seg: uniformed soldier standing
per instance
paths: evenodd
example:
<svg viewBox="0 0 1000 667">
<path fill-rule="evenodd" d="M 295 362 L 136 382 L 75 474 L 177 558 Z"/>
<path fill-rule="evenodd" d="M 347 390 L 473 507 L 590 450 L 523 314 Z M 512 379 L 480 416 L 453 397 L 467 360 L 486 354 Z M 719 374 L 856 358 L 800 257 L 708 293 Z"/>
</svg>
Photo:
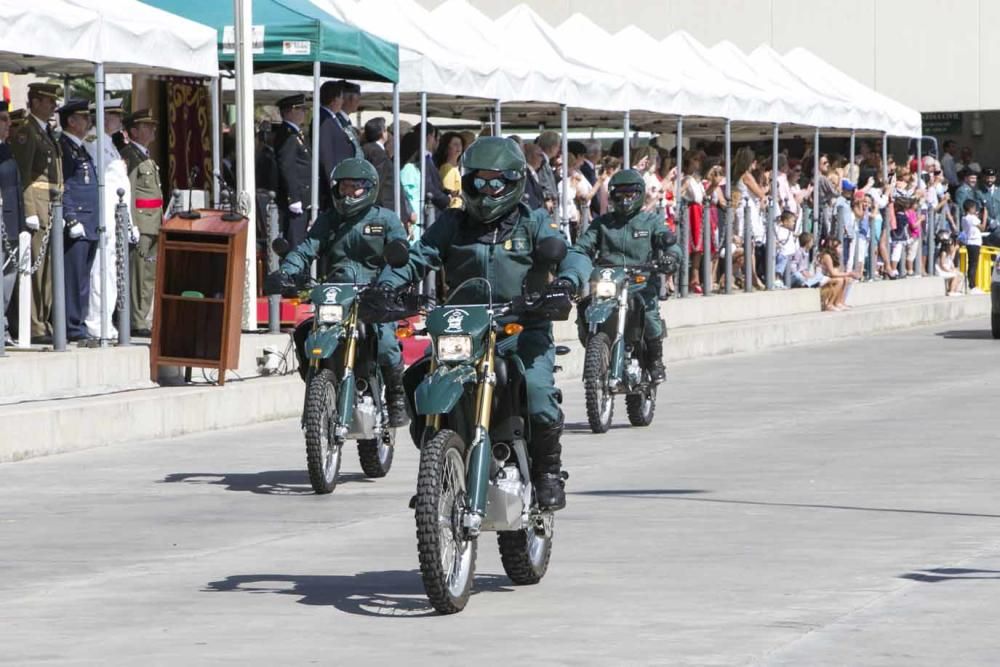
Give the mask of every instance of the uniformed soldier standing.
<svg viewBox="0 0 1000 667">
<path fill-rule="evenodd" d="M 0 289 L 3 289 L 3 309 L 8 313 L 12 313 L 11 304 L 17 277 L 18 234 L 23 227 L 24 219 L 23 189 L 19 170 L 7 142 L 11 125 L 11 118 L 6 100 L 0 99 L 0 197 L 2 197 L 2 212 L 3 222 L 0 228 L 0 265 L 7 261 L 1 272 Z M 0 319 L 3 323 L 3 334 L 8 345 L 14 345 L 4 313 L 0 312 Z"/>
<path fill-rule="evenodd" d="M 75 99 L 67 102 L 59 111 L 60 124 L 63 129 L 60 140 L 64 181 L 63 218 L 65 224 L 64 269 L 67 338 L 71 341 L 81 341 L 89 338 L 85 324 L 90 296 L 90 276 L 97 250 L 99 220 L 98 181 L 95 162 L 83 143 L 91 124 L 87 100 Z"/>
<path fill-rule="evenodd" d="M 131 328 L 134 335 L 144 337 L 151 336 L 150 315 L 153 301 L 159 233 L 162 222 L 163 210 L 162 188 L 158 166 L 150 156 L 148 146 L 155 139 L 157 122 L 148 109 L 143 109 L 134 112 L 125 119 L 125 126 L 131 141 L 121 149 L 122 156 L 126 163 L 132 190 L 131 213 L 133 223 L 139 229 L 139 239 L 130 256 Z"/>
<path fill-rule="evenodd" d="M 983 237 L 983 245 L 994 246 L 1000 246 L 1000 188 L 997 184 L 997 172 L 995 168 L 987 167 L 982 170 L 982 181 L 979 188 L 979 197 L 986 211 L 987 232 Z"/>
<path fill-rule="evenodd" d="M 105 303 L 109 324 L 107 336 L 113 338 L 117 336 L 117 331 L 113 324 L 112 316 L 116 306 L 118 285 L 116 268 L 117 252 L 117 240 L 115 212 L 118 201 L 117 190 L 125 190 L 124 201 L 131 203 L 131 186 L 126 165 L 114 143 L 114 136 L 123 129 L 123 99 L 106 99 L 104 117 L 106 133 L 104 137 L 93 137 L 93 141 L 88 140 L 85 144 L 96 165 L 97 150 L 103 151 L 104 156 L 105 202 L 104 211 L 106 228 L 105 261 L 108 268 L 107 274 L 102 281 L 100 256 L 94 261 L 91 271 L 91 287 L 88 311 L 85 322 L 89 336 L 96 338 L 101 335 L 101 309 L 102 292 L 108 295 Z M 138 241 L 138 230 L 130 223 L 130 233 L 127 241 Z M 92 114 L 96 109 L 96 105 L 90 104 Z"/>
<path fill-rule="evenodd" d="M 275 147 L 279 169 L 279 177 L 277 202 L 280 207 L 282 234 L 292 247 L 297 247 L 306 237 L 309 220 L 309 210 L 311 199 L 312 176 L 311 153 L 302 129 L 306 116 L 306 98 L 302 93 L 281 98 L 278 103 L 283 122 L 275 131 Z"/>
<path fill-rule="evenodd" d="M 24 121 L 15 128 L 10 145 L 19 168 L 24 188 L 25 225 L 32 233 L 32 266 L 38 263 L 37 271 L 32 275 L 32 299 L 31 330 L 32 342 L 44 344 L 52 343 L 52 285 L 51 262 L 45 245 L 52 223 L 50 206 L 62 195 L 63 184 L 62 165 L 59 144 L 49 123 L 62 93 L 61 86 L 44 83 L 33 83 L 28 86 L 28 114 Z"/>
</svg>

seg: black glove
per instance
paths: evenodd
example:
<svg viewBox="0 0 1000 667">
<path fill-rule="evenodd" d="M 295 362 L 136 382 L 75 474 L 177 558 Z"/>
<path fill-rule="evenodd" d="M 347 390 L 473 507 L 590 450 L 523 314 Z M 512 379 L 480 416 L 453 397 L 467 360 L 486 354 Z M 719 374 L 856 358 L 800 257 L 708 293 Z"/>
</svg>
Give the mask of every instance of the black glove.
<svg viewBox="0 0 1000 667">
<path fill-rule="evenodd" d="M 655 250 L 664 251 L 677 243 L 677 235 L 670 229 L 656 234 L 653 240 L 653 247 Z"/>
<path fill-rule="evenodd" d="M 661 250 L 657 254 L 656 262 L 659 272 L 668 275 L 675 274 L 679 268 L 679 262 L 676 256 L 672 253 L 665 250 Z"/>
<path fill-rule="evenodd" d="M 421 304 L 420 296 L 409 291 L 401 290 L 386 283 L 379 283 L 363 291 L 360 296 L 358 304 L 359 308 L 358 314 L 361 321 L 371 323 L 387 323 L 405 319 L 419 312 Z"/>
<path fill-rule="evenodd" d="M 553 295 L 564 294 L 571 298 L 576 292 L 576 288 L 573 282 L 565 278 L 557 278 L 546 286 L 544 293 L 545 296 Z"/>
<path fill-rule="evenodd" d="M 576 287 L 570 280 L 563 278 L 558 278 L 546 285 L 539 297 L 527 305 L 526 313 L 538 318 L 553 321 L 562 321 L 567 320 L 572 309 L 572 298 L 576 291 Z"/>
<path fill-rule="evenodd" d="M 268 295 L 285 295 L 296 289 L 296 282 L 290 275 L 282 271 L 277 271 L 269 274 L 265 277 L 264 286 L 264 292 Z"/>
</svg>

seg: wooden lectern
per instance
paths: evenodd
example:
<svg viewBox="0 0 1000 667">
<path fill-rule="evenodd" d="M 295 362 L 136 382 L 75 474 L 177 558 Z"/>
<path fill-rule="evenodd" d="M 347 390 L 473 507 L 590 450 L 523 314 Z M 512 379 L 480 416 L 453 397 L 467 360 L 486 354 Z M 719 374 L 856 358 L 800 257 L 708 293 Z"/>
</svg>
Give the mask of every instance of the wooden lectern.
<svg viewBox="0 0 1000 667">
<path fill-rule="evenodd" d="M 175 216 L 165 221 L 160 230 L 150 358 L 152 380 L 156 381 L 160 365 L 218 369 L 218 384 L 224 385 L 225 369 L 238 369 L 245 279 L 245 264 L 248 220 L 244 217 L 234 221 L 222 219 L 226 212 L 218 210 L 200 210 L 198 218 Z"/>
</svg>

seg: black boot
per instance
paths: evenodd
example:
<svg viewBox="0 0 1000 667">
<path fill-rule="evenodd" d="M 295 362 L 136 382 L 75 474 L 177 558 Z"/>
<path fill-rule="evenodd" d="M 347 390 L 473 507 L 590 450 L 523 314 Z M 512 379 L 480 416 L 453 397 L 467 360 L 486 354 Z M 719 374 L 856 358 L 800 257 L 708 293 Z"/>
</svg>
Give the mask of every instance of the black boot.
<svg viewBox="0 0 1000 667">
<path fill-rule="evenodd" d="M 407 425 L 409 420 L 406 409 L 405 391 L 403 385 L 403 374 L 404 368 L 402 364 L 395 367 L 383 367 L 382 372 L 385 385 L 385 398 L 390 427 L 401 427 Z"/>
<path fill-rule="evenodd" d="M 662 338 L 645 339 L 647 366 L 652 384 L 659 384 L 666 380 L 665 368 L 662 359 Z"/>
<path fill-rule="evenodd" d="M 560 438 L 562 431 L 562 420 L 557 424 L 532 424 L 532 436 L 530 445 L 532 454 L 532 482 L 537 503 L 542 510 L 555 511 L 565 507 L 564 474 L 561 469 L 561 447 Z"/>
</svg>

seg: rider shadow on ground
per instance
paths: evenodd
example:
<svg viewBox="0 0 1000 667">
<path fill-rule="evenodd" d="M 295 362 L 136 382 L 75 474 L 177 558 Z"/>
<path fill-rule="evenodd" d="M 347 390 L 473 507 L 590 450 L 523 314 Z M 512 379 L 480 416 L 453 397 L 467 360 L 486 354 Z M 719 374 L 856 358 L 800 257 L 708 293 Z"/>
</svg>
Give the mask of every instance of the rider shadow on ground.
<svg viewBox="0 0 1000 667">
<path fill-rule="evenodd" d="M 346 613 L 367 616 L 421 617 L 437 614 L 426 598 L 419 570 L 401 571 L 363 572 L 353 575 L 287 575 L 281 574 L 233 575 L 221 580 L 208 583 L 203 592 L 241 592 L 253 594 L 278 594 L 299 596 L 298 604 L 333 607 Z M 513 586 L 507 577 L 493 574 L 476 574 L 474 582 L 473 595 L 484 592 L 512 592 Z"/>
<path fill-rule="evenodd" d="M 973 330 L 954 330 L 942 332 L 938 332 L 936 335 L 945 339 L 962 340 L 989 340 L 993 338 L 992 333 L 989 329 L 975 329 Z"/>
<path fill-rule="evenodd" d="M 934 583 L 948 581 L 977 580 L 993 580 L 1000 581 L 1000 570 L 990 570 L 959 568 L 934 568 L 902 574 L 898 578 L 927 583 Z"/>
<path fill-rule="evenodd" d="M 601 490 L 595 490 L 575 492 L 570 492 L 574 495 L 605 497 L 611 496 L 628 497 L 667 496 L 701 494 L 710 492 L 705 490 L 690 489 L 603 489 Z"/>
<path fill-rule="evenodd" d="M 564 433 L 592 433 L 589 423 L 584 421 L 580 421 L 576 422 L 568 422 L 564 423 Z M 623 422 L 624 423 L 612 424 L 609 430 L 626 429 L 634 428 L 630 424 Z"/>
<path fill-rule="evenodd" d="M 281 470 L 279 471 L 265 471 L 253 473 L 174 473 L 166 476 L 160 483 L 179 483 L 223 485 L 228 490 L 270 495 L 314 495 L 306 470 Z M 363 473 L 339 473 L 337 478 L 338 484 L 354 482 L 371 482 Z"/>
</svg>

